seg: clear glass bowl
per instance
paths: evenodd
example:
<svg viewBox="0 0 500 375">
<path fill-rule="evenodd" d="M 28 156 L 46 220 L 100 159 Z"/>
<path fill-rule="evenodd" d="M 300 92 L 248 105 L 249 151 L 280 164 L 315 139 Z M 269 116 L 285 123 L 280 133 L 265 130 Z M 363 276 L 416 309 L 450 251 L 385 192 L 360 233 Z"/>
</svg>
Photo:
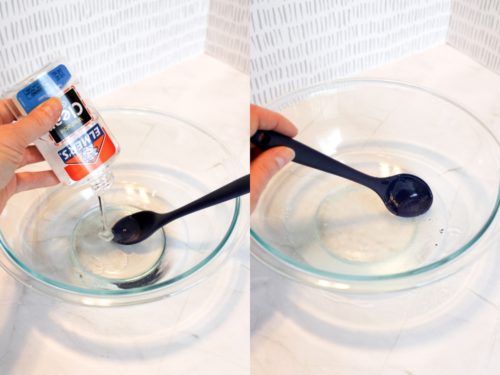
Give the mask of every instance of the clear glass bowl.
<svg viewBox="0 0 500 375">
<path fill-rule="evenodd" d="M 89 185 L 73 187 L 63 186 L 26 192 L 13 196 L 0 217 L 0 264 L 12 275 L 25 284 L 65 300 L 88 305 L 107 306 L 140 303 L 172 295 L 198 283 L 219 266 L 230 252 L 246 234 L 245 226 L 246 218 L 241 211 L 239 199 L 217 205 L 179 219 L 169 224 L 145 242 L 128 246 L 105 243 L 96 236 L 101 224 L 97 197 Z M 138 109 L 107 109 L 100 112 L 120 143 L 122 152 L 112 167 L 115 182 L 103 196 L 105 216 L 110 225 L 125 214 L 148 209 L 160 212 L 166 212 L 190 202 L 244 174 L 243 167 L 234 162 L 234 158 L 218 140 L 198 127 L 174 116 Z"/>
<path fill-rule="evenodd" d="M 363 172 L 381 177 L 407 172 L 422 177 L 430 186 L 434 195 L 433 205 L 427 213 L 415 218 L 399 218 L 389 213 L 377 195 L 367 188 L 336 176 L 291 163 L 275 176 L 265 190 L 251 220 L 252 252 L 255 257 L 279 272 L 295 280 L 317 287 L 344 292 L 365 293 L 399 290 L 417 287 L 449 275 L 494 246 L 499 232 L 500 161 L 499 142 L 479 119 L 461 106 L 442 96 L 425 89 L 397 82 L 357 79 L 337 81 L 307 89 L 282 98 L 270 106 L 290 118 L 300 129 L 298 140 Z"/>
</svg>

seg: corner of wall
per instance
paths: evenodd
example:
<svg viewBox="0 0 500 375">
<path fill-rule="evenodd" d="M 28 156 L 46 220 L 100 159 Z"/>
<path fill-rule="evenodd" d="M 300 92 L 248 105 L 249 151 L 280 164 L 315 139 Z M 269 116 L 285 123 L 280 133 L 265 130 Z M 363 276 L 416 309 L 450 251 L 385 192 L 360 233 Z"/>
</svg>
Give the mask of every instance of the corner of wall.
<svg viewBox="0 0 500 375">
<path fill-rule="evenodd" d="M 218 59 L 245 73 L 249 73 L 249 31 L 248 26 L 250 15 L 250 7 L 249 0 L 210 0 L 206 43 L 205 46 L 205 53 Z"/>
</svg>

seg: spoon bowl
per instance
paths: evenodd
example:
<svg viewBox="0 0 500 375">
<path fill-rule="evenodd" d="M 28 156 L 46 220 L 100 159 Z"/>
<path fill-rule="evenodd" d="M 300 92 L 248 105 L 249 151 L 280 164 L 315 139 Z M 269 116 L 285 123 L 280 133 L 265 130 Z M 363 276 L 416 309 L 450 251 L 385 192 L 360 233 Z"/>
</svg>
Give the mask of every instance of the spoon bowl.
<svg viewBox="0 0 500 375">
<path fill-rule="evenodd" d="M 154 231 L 158 213 L 151 211 L 140 211 L 124 217 L 115 223 L 112 229 L 113 237 L 113 241 L 122 244 L 134 244 L 140 241 L 141 237 L 141 234 L 147 234 L 148 236 Z"/>
<path fill-rule="evenodd" d="M 432 191 L 427 183 L 417 176 L 405 173 L 381 179 L 381 184 L 387 187 L 380 196 L 388 210 L 396 216 L 405 217 L 413 217 L 418 216 L 428 211 L 432 205 L 433 199 Z"/>
</svg>

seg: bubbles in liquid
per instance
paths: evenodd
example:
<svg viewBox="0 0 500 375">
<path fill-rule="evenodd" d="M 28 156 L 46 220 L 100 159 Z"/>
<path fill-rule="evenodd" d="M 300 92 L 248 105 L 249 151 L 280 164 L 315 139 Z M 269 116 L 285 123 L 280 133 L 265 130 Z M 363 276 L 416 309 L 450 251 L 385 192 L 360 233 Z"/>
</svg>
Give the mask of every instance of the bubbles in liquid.
<svg viewBox="0 0 500 375">
<path fill-rule="evenodd" d="M 370 263 L 383 261 L 405 252 L 415 235 L 415 225 L 413 219 L 400 218 L 389 214 L 378 198 L 372 191 L 355 186 L 350 189 L 346 189 L 337 194 L 327 196 L 318 208 L 316 219 L 317 228 L 322 247 L 330 254 L 341 260 L 358 263 Z M 390 233 L 394 234 L 389 243 L 386 239 Z"/>
<path fill-rule="evenodd" d="M 107 230 L 101 230 L 98 234 L 99 238 L 103 240 L 104 241 L 108 242 L 112 241 L 114 236 L 113 235 L 112 231 L 108 228 L 105 229 Z"/>
</svg>

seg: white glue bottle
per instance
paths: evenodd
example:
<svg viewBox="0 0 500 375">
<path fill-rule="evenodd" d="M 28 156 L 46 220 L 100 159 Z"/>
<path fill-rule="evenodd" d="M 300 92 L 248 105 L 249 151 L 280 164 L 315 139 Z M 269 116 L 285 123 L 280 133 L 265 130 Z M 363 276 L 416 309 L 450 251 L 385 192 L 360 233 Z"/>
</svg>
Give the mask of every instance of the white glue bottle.
<svg viewBox="0 0 500 375">
<path fill-rule="evenodd" d="M 51 131 L 34 142 L 36 146 L 54 171 L 60 181 L 68 185 L 89 183 L 98 194 L 111 186 L 112 182 L 112 175 L 108 167 L 119 152 L 119 146 L 107 127 L 103 119 L 87 99 L 83 97 L 75 79 L 64 64 L 57 62 L 45 67 L 11 88 L 5 94 L 10 110 L 18 120 L 32 111 L 37 106 L 52 97 L 56 97 L 60 99 L 63 109 L 60 117 Z"/>
<path fill-rule="evenodd" d="M 10 88 L 4 95 L 7 100 L 9 109 L 17 119 L 24 117 L 39 105 L 52 97 L 56 97 L 60 99 L 63 109 L 60 117 L 51 130 L 34 142 L 37 147 L 62 183 L 69 185 L 89 183 L 98 196 L 103 224 L 103 235 L 109 237 L 111 232 L 106 224 L 102 207 L 101 194 L 112 185 L 113 177 L 109 167 L 119 152 L 119 146 L 98 112 L 82 94 L 76 80 L 65 65 L 58 61 L 47 66 Z"/>
</svg>

